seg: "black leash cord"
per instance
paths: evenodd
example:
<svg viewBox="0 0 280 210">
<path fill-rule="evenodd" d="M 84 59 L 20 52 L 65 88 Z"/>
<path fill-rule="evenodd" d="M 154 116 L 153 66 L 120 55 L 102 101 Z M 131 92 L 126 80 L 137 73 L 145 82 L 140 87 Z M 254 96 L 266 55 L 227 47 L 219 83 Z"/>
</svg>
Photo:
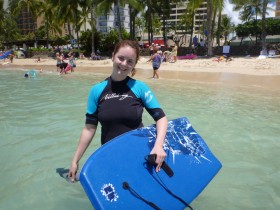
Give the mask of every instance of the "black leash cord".
<svg viewBox="0 0 280 210">
<path fill-rule="evenodd" d="M 161 210 L 160 208 L 153 203 L 145 199 L 141 196 L 132 188 L 131 188 L 127 182 L 123 182 L 123 189 L 128 190 L 129 190 L 132 194 L 133 195 L 147 204 L 156 210 Z"/>
<path fill-rule="evenodd" d="M 184 200 L 173 193 L 166 187 L 160 178 L 161 177 L 156 178 L 152 173 L 150 173 L 153 178 L 166 190 L 169 194 L 178 200 L 191 210 L 193 210 L 193 208 L 186 202 Z M 148 165 L 148 162 L 147 163 Z"/>
</svg>

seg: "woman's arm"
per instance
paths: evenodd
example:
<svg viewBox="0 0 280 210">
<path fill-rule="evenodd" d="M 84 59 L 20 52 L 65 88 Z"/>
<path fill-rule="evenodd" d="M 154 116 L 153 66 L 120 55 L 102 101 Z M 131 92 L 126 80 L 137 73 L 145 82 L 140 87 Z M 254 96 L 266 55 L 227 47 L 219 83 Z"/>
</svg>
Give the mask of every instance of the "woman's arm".
<svg viewBox="0 0 280 210">
<path fill-rule="evenodd" d="M 69 170 L 69 174 L 68 174 L 71 181 L 74 182 L 76 178 L 76 174 L 78 169 L 78 165 L 79 161 L 83 155 L 93 138 L 95 134 L 97 126 L 96 125 L 86 124 L 82 131 L 78 145 L 75 153 Z"/>
<path fill-rule="evenodd" d="M 166 156 L 166 154 L 163 148 L 163 146 L 167 130 L 168 123 L 166 115 L 156 122 L 156 128 L 157 132 L 156 139 L 154 146 L 150 153 L 151 154 L 155 154 L 157 155 L 156 162 L 157 163 L 156 172 L 160 171 L 160 168 Z"/>
<path fill-rule="evenodd" d="M 149 62 L 153 60 L 154 56 L 153 54 L 149 59 L 150 60 L 145 61 L 148 62 Z"/>
</svg>

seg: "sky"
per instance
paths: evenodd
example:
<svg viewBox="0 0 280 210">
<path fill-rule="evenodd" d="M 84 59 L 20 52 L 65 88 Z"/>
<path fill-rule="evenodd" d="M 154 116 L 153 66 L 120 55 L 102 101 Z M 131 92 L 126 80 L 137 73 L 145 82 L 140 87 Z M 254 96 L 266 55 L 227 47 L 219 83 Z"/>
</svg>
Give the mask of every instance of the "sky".
<svg viewBox="0 0 280 210">
<path fill-rule="evenodd" d="M 225 0 L 225 6 L 223 12 L 223 14 L 226 14 L 231 17 L 231 21 L 236 25 L 241 23 L 241 20 L 239 20 L 239 12 L 237 12 L 233 11 L 233 5 L 229 3 L 229 0 Z M 268 11 L 269 15 L 266 16 L 268 17 L 275 17 L 275 11 Z M 277 0 L 274 0 L 273 3 L 269 4 L 268 3 L 268 7 L 275 9 L 275 1 Z"/>
</svg>

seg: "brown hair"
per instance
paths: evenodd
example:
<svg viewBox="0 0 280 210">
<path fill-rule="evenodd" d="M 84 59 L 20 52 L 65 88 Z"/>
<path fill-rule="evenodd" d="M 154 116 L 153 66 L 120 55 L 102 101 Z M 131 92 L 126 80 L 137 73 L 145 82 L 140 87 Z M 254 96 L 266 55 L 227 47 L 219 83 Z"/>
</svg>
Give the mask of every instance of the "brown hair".
<svg viewBox="0 0 280 210">
<path fill-rule="evenodd" d="M 119 50 L 122 47 L 129 46 L 134 49 L 135 49 L 136 57 L 136 63 L 137 63 L 139 59 L 140 53 L 139 47 L 137 42 L 130 40 L 124 40 L 120 41 L 117 45 L 116 43 L 113 54 L 115 55 Z"/>
</svg>

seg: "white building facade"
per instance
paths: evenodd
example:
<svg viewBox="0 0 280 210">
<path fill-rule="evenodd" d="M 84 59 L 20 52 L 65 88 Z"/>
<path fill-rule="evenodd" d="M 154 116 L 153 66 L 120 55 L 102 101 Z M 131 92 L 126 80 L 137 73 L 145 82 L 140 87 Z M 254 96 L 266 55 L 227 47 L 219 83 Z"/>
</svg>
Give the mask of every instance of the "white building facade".
<svg viewBox="0 0 280 210">
<path fill-rule="evenodd" d="M 113 4 L 112 10 L 107 15 L 99 16 L 97 19 L 96 23 L 96 27 L 97 31 L 99 31 L 103 33 L 107 33 L 111 31 L 109 30 L 115 29 L 118 27 L 117 14 L 116 8 Z M 121 6 L 120 11 L 120 15 L 122 27 L 124 29 L 128 32 L 130 31 L 129 22 L 130 24 L 129 8 L 127 3 L 123 9 Z"/>
</svg>

